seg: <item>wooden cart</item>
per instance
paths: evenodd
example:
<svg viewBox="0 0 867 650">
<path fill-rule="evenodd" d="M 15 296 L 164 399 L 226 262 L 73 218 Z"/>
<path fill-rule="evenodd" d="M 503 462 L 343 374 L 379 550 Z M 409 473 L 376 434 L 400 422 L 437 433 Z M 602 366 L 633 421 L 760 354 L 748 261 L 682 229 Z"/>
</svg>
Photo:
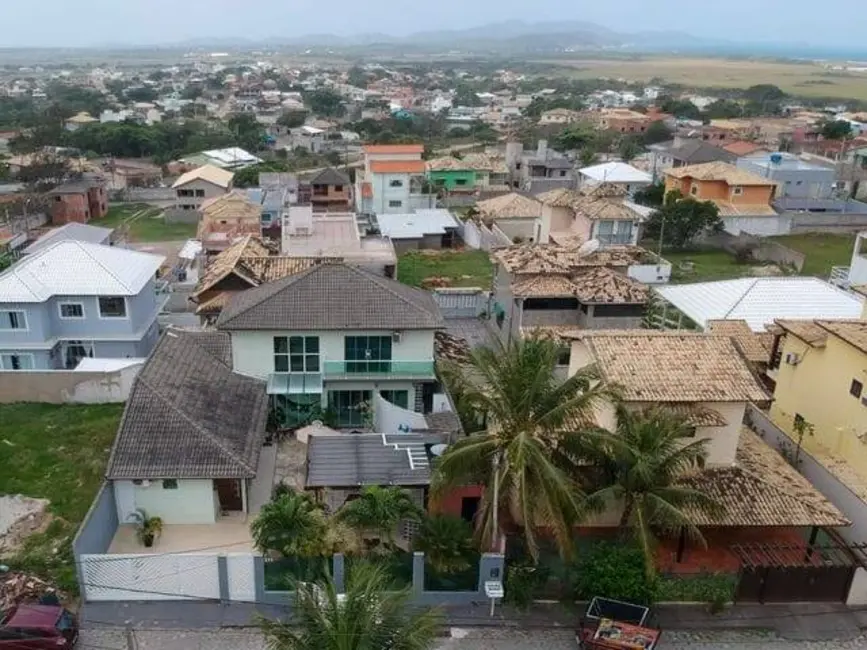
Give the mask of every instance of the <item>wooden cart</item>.
<svg viewBox="0 0 867 650">
<path fill-rule="evenodd" d="M 576 632 L 576 641 L 579 647 L 588 650 L 656 650 L 662 630 L 646 626 L 649 613 L 649 608 L 606 598 L 594 597 L 589 604 Z"/>
</svg>

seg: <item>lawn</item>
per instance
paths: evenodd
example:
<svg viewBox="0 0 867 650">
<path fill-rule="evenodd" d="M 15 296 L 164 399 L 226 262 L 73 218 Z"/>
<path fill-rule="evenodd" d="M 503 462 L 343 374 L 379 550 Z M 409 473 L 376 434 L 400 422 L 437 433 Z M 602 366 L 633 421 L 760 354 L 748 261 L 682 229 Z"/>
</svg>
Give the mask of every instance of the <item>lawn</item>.
<svg viewBox="0 0 867 650">
<path fill-rule="evenodd" d="M 694 251 L 665 251 L 662 256 L 672 264 L 672 283 L 683 283 L 722 280 L 754 275 L 754 265 L 744 264 L 739 264 L 734 256 L 723 250 L 698 250 Z"/>
<path fill-rule="evenodd" d="M 93 405 L 0 404 L 0 456 L 3 460 L 0 475 L 0 494 L 15 494 L 48 499 L 53 520 L 45 532 L 31 536 L 19 554 L 3 561 L 13 568 L 27 570 L 56 581 L 62 589 L 75 591 L 76 587 L 71 542 L 102 482 L 106 463 L 123 408 L 121 404 Z"/>
<path fill-rule="evenodd" d="M 493 276 L 493 265 L 487 252 L 474 250 L 454 251 L 450 250 L 434 251 L 409 251 L 399 257 L 397 273 L 399 281 L 412 286 L 420 286 L 425 279 L 434 277 L 447 278 L 450 282 L 449 286 L 462 287 L 481 287 L 487 290 L 491 287 Z"/>
<path fill-rule="evenodd" d="M 806 254 L 805 264 L 800 274 L 804 275 L 816 276 L 824 279 L 828 278 L 832 266 L 849 266 L 856 237 L 852 234 L 807 233 L 774 237 L 772 239 L 788 247 Z"/>
<path fill-rule="evenodd" d="M 136 203 L 127 203 L 111 205 L 105 218 L 91 220 L 92 225 L 114 228 L 124 225 L 129 227 L 129 240 L 133 242 L 151 242 L 184 240 L 196 236 L 196 224 L 176 223 L 166 223 L 163 217 L 163 212 L 160 208 L 146 204 Z"/>
</svg>

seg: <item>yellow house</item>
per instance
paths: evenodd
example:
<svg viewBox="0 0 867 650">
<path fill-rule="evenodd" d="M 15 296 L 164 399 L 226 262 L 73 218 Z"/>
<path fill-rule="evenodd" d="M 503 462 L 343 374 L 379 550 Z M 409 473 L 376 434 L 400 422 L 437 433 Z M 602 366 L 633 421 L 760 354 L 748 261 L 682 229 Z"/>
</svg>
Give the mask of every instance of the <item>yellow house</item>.
<svg viewBox="0 0 867 650">
<path fill-rule="evenodd" d="M 803 436 L 802 447 L 821 458 L 827 454 L 844 461 L 867 482 L 867 320 L 782 320 L 776 322 L 784 333 L 776 345 L 775 363 L 778 363 L 774 400 L 770 413 L 774 423 L 791 436 L 796 432 L 796 422 L 802 421 L 810 431 Z"/>
</svg>

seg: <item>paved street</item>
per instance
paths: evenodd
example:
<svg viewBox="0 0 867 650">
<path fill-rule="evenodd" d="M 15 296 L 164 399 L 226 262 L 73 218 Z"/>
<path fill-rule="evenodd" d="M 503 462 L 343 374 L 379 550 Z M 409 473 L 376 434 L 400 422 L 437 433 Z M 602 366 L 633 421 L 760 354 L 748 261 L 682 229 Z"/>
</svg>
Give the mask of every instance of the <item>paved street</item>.
<svg viewBox="0 0 867 650">
<path fill-rule="evenodd" d="M 233 629 L 188 631 L 176 630 L 137 630 L 129 636 L 124 630 L 97 627 L 82 632 L 77 650 L 264 650 L 265 646 L 262 637 L 253 631 Z M 660 647 L 663 650 L 867 650 L 867 635 L 854 639 L 831 641 L 787 641 L 762 632 L 717 632 L 674 632 L 664 633 Z M 468 629 L 452 628 L 453 639 L 443 639 L 437 650 L 576 650 L 574 638 L 570 631 L 545 630 Z"/>
</svg>

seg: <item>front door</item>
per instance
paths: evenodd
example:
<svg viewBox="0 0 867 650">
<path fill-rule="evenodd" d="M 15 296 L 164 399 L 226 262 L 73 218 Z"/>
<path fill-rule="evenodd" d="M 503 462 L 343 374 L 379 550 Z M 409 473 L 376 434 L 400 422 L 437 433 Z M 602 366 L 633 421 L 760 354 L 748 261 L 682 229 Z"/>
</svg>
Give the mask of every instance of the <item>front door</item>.
<svg viewBox="0 0 867 650">
<path fill-rule="evenodd" d="M 221 511 L 243 511 L 243 505 L 240 479 L 215 479 L 214 482 L 218 495 Z"/>
</svg>

